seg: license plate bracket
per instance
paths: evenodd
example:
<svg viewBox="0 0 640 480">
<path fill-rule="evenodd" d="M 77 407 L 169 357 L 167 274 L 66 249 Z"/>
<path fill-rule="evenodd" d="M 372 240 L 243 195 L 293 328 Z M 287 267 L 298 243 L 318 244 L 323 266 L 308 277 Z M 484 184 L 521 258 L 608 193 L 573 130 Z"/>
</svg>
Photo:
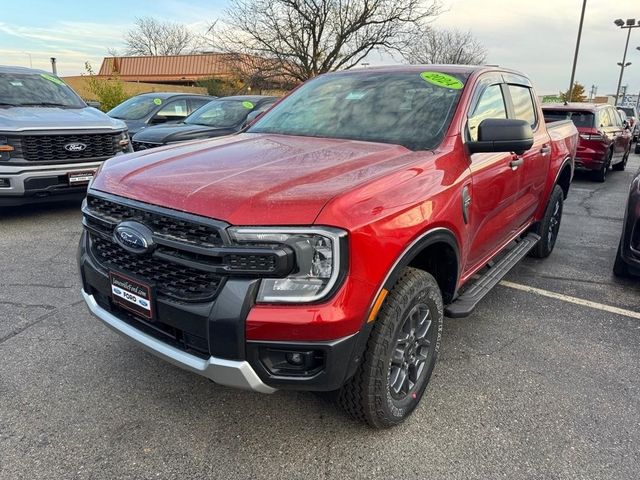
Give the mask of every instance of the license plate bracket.
<svg viewBox="0 0 640 480">
<path fill-rule="evenodd" d="M 73 172 L 69 172 L 67 175 L 68 182 L 70 186 L 75 186 L 88 185 L 95 175 L 96 169 L 91 169 L 89 170 L 77 171 Z"/>
<path fill-rule="evenodd" d="M 155 317 L 155 290 L 154 286 L 118 272 L 110 271 L 109 276 L 111 288 L 111 295 L 114 303 L 148 320 L 153 321 Z"/>
</svg>

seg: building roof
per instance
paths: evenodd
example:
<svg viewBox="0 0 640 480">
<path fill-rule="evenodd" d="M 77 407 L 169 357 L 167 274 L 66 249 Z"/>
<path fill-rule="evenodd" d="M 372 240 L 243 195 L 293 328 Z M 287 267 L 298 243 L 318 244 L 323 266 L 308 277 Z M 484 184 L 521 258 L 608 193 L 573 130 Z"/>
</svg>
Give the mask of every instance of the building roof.
<svg viewBox="0 0 640 480">
<path fill-rule="evenodd" d="M 204 54 L 161 56 L 113 57 L 104 58 L 99 72 L 99 76 L 109 76 L 117 73 L 123 81 L 174 82 L 195 81 L 206 78 L 232 76 L 234 71 L 234 67 L 230 55 L 218 53 Z"/>
</svg>

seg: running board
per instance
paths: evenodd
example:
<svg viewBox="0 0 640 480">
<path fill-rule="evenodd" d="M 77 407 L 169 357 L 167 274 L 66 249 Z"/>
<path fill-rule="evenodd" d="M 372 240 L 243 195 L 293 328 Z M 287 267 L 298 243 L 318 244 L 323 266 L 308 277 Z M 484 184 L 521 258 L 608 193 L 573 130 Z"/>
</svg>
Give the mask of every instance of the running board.
<svg viewBox="0 0 640 480">
<path fill-rule="evenodd" d="M 471 314 L 477 305 L 506 275 L 537 243 L 541 237 L 533 233 L 529 233 L 517 242 L 515 246 L 501 259 L 496 263 L 489 267 L 488 271 L 478 278 L 475 283 L 465 290 L 463 294 L 445 308 L 445 316 L 452 318 L 462 318 Z"/>
</svg>

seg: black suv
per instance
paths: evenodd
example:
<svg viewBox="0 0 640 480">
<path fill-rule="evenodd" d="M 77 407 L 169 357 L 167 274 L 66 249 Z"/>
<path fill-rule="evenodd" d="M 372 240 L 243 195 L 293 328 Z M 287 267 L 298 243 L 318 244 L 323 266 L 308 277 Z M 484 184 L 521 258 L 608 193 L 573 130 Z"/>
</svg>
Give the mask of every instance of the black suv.
<svg viewBox="0 0 640 480">
<path fill-rule="evenodd" d="M 110 117 L 124 121 L 127 125 L 130 136 L 149 126 L 170 122 L 178 122 L 183 120 L 194 111 L 217 97 L 205 95 L 165 92 L 153 92 L 138 95 L 130 98 L 107 112 Z"/>
<path fill-rule="evenodd" d="M 631 274 L 640 275 L 640 170 L 638 170 L 631 184 L 629 192 L 629 196 L 624 219 L 622 234 L 614 265 L 614 272 L 616 276 L 625 277 Z"/>
</svg>

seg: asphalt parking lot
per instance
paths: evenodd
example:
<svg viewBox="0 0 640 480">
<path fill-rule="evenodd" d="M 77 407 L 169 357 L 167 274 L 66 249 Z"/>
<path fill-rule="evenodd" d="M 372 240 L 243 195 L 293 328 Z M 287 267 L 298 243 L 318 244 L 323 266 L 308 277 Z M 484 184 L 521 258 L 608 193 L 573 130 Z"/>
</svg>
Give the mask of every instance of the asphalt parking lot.
<svg viewBox="0 0 640 480">
<path fill-rule="evenodd" d="M 558 245 L 549 260 L 526 259 L 508 275 L 509 286 L 498 286 L 469 319 L 446 319 L 441 357 L 422 405 L 405 425 L 386 431 L 373 431 L 353 421 L 318 396 L 306 393 L 279 392 L 269 396 L 223 388 L 165 363 L 109 331 L 88 314 L 80 298 L 74 253 L 81 229 L 78 203 L 0 210 L 0 479 L 231 478 L 286 478 L 589 479 L 636 479 L 640 468 L 640 319 L 565 301 L 567 296 L 640 313 L 640 281 L 619 281 L 610 273 L 620 233 L 628 184 L 640 164 L 640 155 L 632 155 L 626 172 L 611 172 L 605 184 L 598 184 L 581 175 L 575 179 L 565 209 Z M 566 296 L 557 299 L 513 287 L 528 286 Z"/>
</svg>

